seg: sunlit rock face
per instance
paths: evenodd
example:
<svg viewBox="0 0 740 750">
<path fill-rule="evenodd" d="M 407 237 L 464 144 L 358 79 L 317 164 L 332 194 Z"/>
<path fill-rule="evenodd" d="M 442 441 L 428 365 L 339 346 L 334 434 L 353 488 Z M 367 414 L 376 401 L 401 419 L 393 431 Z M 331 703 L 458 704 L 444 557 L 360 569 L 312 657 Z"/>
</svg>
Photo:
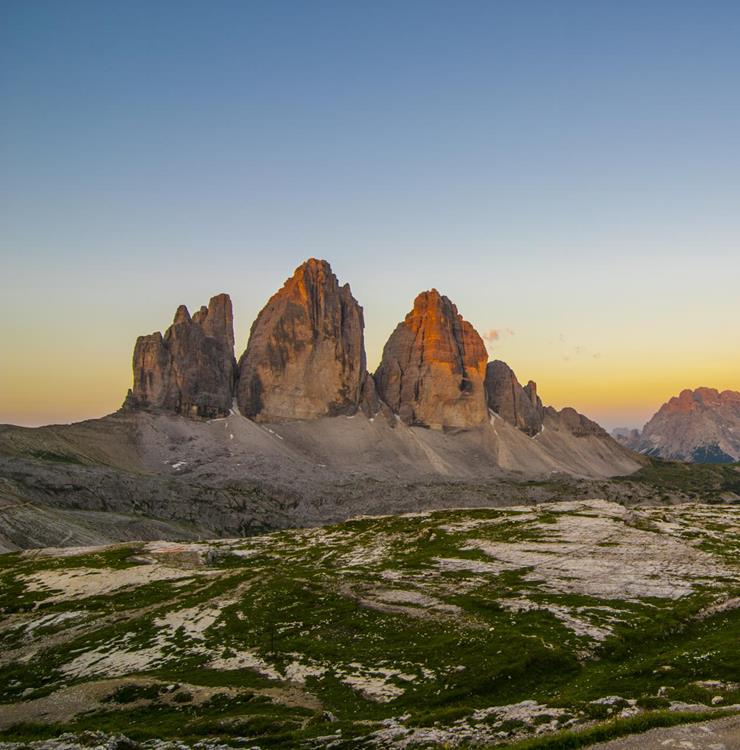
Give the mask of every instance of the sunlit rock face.
<svg viewBox="0 0 740 750">
<path fill-rule="evenodd" d="M 321 417 L 355 413 L 359 407 L 366 371 L 363 331 L 364 325 L 362 308 L 354 298 L 348 284 L 340 286 L 328 263 L 322 260 L 310 259 L 300 266 L 263 308 L 252 327 L 247 348 L 239 363 L 238 405 L 244 415 L 259 421 L 308 420 Z"/>
<path fill-rule="evenodd" d="M 483 341 L 471 324 L 465 321 L 450 300 L 434 289 L 422 293 L 415 299 L 413 309 L 397 327 L 385 345 L 381 364 L 375 375 L 378 394 L 406 424 L 424 426 L 437 429 L 474 427 L 488 420 L 484 383 L 487 355 Z"/>
<path fill-rule="evenodd" d="M 685 390 L 665 403 L 644 427 L 635 447 L 642 452 L 665 459 L 709 463 L 724 463 L 740 460 L 740 392 L 727 390 L 720 392 L 712 388 L 701 387 L 694 390 Z"/>
<path fill-rule="evenodd" d="M 497 360 L 487 363 L 485 385 L 489 408 L 515 427 L 532 436 L 538 433 L 542 428 L 544 415 L 544 411 L 541 399 L 537 395 L 536 385 L 533 381 L 529 381 L 526 387 L 522 387 L 512 369 L 504 361 Z"/>
<path fill-rule="evenodd" d="M 233 348 L 234 344 L 232 304 L 228 295 L 222 294 L 211 298 L 208 307 L 203 306 L 191 317 L 184 304 L 177 309 L 173 322 L 162 337 L 160 332 L 138 337 L 133 356 L 134 384 L 127 397 L 125 408 L 162 409 L 187 416 L 211 418 L 228 414 L 232 404 L 236 370 Z"/>
</svg>

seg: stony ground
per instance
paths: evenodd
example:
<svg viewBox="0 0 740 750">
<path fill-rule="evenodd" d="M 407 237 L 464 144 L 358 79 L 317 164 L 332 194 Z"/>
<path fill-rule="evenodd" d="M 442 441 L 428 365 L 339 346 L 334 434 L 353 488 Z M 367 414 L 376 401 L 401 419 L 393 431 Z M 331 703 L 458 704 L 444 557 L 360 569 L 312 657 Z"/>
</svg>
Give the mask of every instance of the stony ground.
<svg viewBox="0 0 740 750">
<path fill-rule="evenodd" d="M 667 728 L 655 728 L 646 732 L 593 745 L 592 750 L 646 750 L 650 748 L 692 750 L 735 750 L 740 747 L 740 714 L 727 717 Z"/>
<path fill-rule="evenodd" d="M 132 543 L 101 547 L 34 550 L 0 556 L 0 740 L 15 748 L 32 742 L 50 747 L 183 743 L 250 747 L 461 747 L 562 741 L 566 730 L 597 741 L 623 733 L 704 717 L 705 712 L 740 711 L 740 585 L 739 580 L 740 506 L 699 504 L 635 509 L 599 499 L 496 509 L 453 510 L 359 519 L 324 528 L 284 531 L 237 541 Z"/>
<path fill-rule="evenodd" d="M 708 465 L 661 462 L 639 457 L 614 443 L 591 436 L 578 438 L 547 427 L 532 438 L 492 414 L 491 422 L 477 431 L 441 432 L 357 416 L 269 425 L 255 423 L 235 413 L 226 418 L 204 421 L 141 412 L 117 414 L 77 424 L 27 428 L 0 425 L 0 553 L 40 547 L 101 545 L 130 540 L 193 539 L 245 537 L 278 529 L 322 526 L 360 515 L 395 514 L 454 508 L 489 508 L 598 497 L 633 505 L 703 502 L 740 503 L 740 465 Z"/>
</svg>

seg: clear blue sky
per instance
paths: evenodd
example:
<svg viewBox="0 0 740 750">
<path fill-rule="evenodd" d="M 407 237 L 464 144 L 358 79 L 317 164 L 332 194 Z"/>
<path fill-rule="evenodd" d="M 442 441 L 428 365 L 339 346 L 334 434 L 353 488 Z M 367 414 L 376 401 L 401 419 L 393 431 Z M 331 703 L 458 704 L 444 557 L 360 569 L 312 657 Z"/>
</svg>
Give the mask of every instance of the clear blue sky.
<svg viewBox="0 0 740 750">
<path fill-rule="evenodd" d="M 239 354 L 255 314 L 296 265 L 309 256 L 326 257 L 365 307 L 369 363 L 376 365 L 383 343 L 418 291 L 436 285 L 480 331 L 501 330 L 490 355 L 508 360 L 523 380 L 535 378 L 547 403 L 575 405 L 606 424 L 639 424 L 678 388 L 705 385 L 740 390 L 740 2 L 278 2 L 1 1 L 0 6 L 0 322 L 0 421 L 35 423 L 93 416 L 118 407 L 130 379 L 130 355 L 135 335 L 166 327 L 178 303 L 196 306 L 227 290 L 235 302 Z"/>
</svg>

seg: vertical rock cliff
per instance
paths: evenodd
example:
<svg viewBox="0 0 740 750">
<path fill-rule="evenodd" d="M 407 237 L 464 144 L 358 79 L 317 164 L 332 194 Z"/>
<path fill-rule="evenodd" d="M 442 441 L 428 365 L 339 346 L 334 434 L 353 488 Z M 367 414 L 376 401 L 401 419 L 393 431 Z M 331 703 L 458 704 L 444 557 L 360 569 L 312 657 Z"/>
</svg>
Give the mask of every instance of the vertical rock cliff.
<svg viewBox="0 0 740 750">
<path fill-rule="evenodd" d="M 487 354 L 483 341 L 471 324 L 465 321 L 450 300 L 434 289 L 422 293 L 415 299 L 413 309 L 397 327 L 385 345 L 381 363 L 375 375 L 378 394 L 406 424 L 425 426 L 437 429 L 474 427 L 488 420 L 484 383 Z"/>
<path fill-rule="evenodd" d="M 354 298 L 348 284 L 340 286 L 328 263 L 322 260 L 310 259 L 300 266 L 260 312 L 252 327 L 247 348 L 239 363 L 238 405 L 243 414 L 259 421 L 275 421 L 295 419 L 310 419 L 356 412 L 360 403 L 366 372 L 363 331 L 364 325 L 362 308 Z"/>
<path fill-rule="evenodd" d="M 496 360 L 488 363 L 486 371 L 485 385 L 489 408 L 515 427 L 530 435 L 535 435 L 542 429 L 544 414 L 544 410 L 541 399 L 537 396 L 536 385 L 533 381 L 529 381 L 526 387 L 522 387 L 512 369 L 504 361 Z"/>
<path fill-rule="evenodd" d="M 232 304 L 228 295 L 222 294 L 211 299 L 207 308 L 203 307 L 191 317 L 185 306 L 180 306 L 177 310 L 172 324 L 164 334 L 155 333 L 137 338 L 133 358 L 134 384 L 127 397 L 125 407 L 162 409 L 187 416 L 211 418 L 228 414 L 232 404 L 236 370 L 233 348 L 234 344 Z"/>
</svg>

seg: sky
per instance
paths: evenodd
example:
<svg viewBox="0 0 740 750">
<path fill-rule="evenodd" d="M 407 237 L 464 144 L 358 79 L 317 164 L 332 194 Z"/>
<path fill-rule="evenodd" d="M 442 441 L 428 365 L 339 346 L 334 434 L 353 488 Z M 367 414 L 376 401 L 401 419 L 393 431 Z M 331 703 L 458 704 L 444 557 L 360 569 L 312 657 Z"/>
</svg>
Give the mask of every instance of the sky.
<svg viewBox="0 0 740 750">
<path fill-rule="evenodd" d="M 246 346 L 250 325 L 271 294 L 308 257 L 326 258 L 365 309 L 367 362 L 374 370 L 386 340 L 421 290 L 437 287 L 485 337 L 491 357 L 508 361 L 522 382 L 534 379 L 546 404 L 575 407 L 606 426 L 641 426 L 666 399 L 687 387 L 740 388 L 740 3 L 728 2 L 461 0 L 198 2 L 2 0 L 0 15 L 0 423 L 35 425 L 96 417 L 118 409 L 131 382 L 131 353 L 137 335 L 167 328 L 179 303 L 196 308 L 221 291 L 232 295 L 236 319 L 237 357 Z"/>
</svg>

